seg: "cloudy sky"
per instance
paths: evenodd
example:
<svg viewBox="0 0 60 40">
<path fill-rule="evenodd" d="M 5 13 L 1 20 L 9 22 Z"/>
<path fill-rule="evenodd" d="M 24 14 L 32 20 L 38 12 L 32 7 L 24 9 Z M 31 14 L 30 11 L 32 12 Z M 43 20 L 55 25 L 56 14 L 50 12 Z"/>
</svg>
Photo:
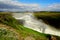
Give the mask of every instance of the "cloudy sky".
<svg viewBox="0 0 60 40">
<path fill-rule="evenodd" d="M 60 0 L 0 0 L 0 11 L 60 11 Z"/>
</svg>

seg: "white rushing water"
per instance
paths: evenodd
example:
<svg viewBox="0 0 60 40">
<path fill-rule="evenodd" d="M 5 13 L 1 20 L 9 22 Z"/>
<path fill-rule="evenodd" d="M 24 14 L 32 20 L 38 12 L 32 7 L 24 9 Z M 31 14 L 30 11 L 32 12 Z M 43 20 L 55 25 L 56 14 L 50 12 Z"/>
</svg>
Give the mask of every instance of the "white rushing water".
<svg viewBox="0 0 60 40">
<path fill-rule="evenodd" d="M 59 31 L 52 27 L 44 23 L 41 19 L 39 20 L 36 19 L 33 15 L 33 13 L 13 13 L 13 17 L 16 17 L 14 18 L 21 20 L 19 19 L 25 20 L 24 25 L 26 27 L 34 30 L 42 33 L 55 35 L 60 36 L 60 31 Z"/>
</svg>

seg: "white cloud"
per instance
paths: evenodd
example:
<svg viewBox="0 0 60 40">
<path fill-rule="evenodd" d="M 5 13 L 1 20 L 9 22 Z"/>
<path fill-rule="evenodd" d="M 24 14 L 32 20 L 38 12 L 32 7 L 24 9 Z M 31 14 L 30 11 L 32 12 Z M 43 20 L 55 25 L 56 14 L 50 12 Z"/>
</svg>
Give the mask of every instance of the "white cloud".
<svg viewBox="0 0 60 40">
<path fill-rule="evenodd" d="M 34 10 L 35 10 L 39 9 L 39 5 L 37 4 L 26 4 L 19 2 L 16 0 L 0 0 L 0 2 L 1 2 L 8 5 L 15 6 L 22 8 L 24 10 L 31 10 L 29 11 Z M 14 8 L 13 7 L 13 9 L 14 9 Z"/>
<path fill-rule="evenodd" d="M 53 4 L 47 7 L 51 10 L 53 11 L 57 10 L 55 11 L 60 11 L 60 3 L 58 4 Z"/>
<path fill-rule="evenodd" d="M 42 10 L 49 11 L 60 11 L 60 3 L 57 3 L 49 5 L 48 6 L 42 9 Z"/>
<path fill-rule="evenodd" d="M 0 0 L 0 4 L 1 5 L 0 7 L 0 10 L 6 10 L 4 9 L 8 10 L 13 11 L 11 10 L 17 11 L 21 10 L 19 11 L 23 10 L 21 11 L 56 11 L 56 10 L 60 11 L 60 3 L 58 4 L 59 3 L 55 4 L 52 4 L 44 8 L 41 8 L 39 4 L 33 3 L 35 4 L 30 4 L 22 3 L 17 0 Z M 5 6 L 2 5 L 1 4 L 1 3 L 3 3 Z M 2 9 L 1 7 L 1 6 L 4 7 Z M 6 5 L 7 5 L 8 6 L 6 6 Z"/>
<path fill-rule="evenodd" d="M 54 8 L 59 8 L 60 10 L 60 4 L 53 4 L 47 7 Z"/>
</svg>

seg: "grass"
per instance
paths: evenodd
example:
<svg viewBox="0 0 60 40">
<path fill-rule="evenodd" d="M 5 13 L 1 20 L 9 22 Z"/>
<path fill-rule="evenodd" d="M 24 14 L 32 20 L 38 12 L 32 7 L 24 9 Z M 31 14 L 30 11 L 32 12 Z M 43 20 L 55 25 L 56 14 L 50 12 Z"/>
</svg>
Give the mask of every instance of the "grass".
<svg viewBox="0 0 60 40">
<path fill-rule="evenodd" d="M 25 40 L 26 37 L 31 37 L 34 38 L 35 40 L 48 40 L 48 37 L 47 36 L 48 36 L 48 34 L 40 33 L 31 29 L 24 27 L 23 25 L 19 24 L 19 22 L 15 18 L 12 17 L 12 15 L 10 13 L 7 14 L 7 13 L 0 13 L 0 24 L 6 25 L 6 27 L 4 26 L 4 28 L 6 28 L 8 26 L 8 27 L 15 29 L 15 30 L 12 30 L 12 33 L 11 30 L 8 29 L 5 29 L 5 32 L 7 32 L 7 34 L 9 34 L 9 35 L 6 36 L 6 35 L 4 35 L 5 34 L 3 30 L 0 31 L 1 32 L 0 35 L 4 35 L 4 36 L 0 37 L 0 40 L 16 40 L 16 38 L 14 38 L 15 36 L 12 37 L 12 38 L 8 37 L 9 35 L 14 35 L 14 33 L 13 32 L 16 30 L 17 33 L 19 33 L 19 36 L 20 36 L 20 40 Z M 10 32 L 10 33 L 9 32 Z M 11 33 L 11 34 L 10 34 Z M 31 38 L 30 39 L 31 39 Z"/>
<path fill-rule="evenodd" d="M 18 38 L 16 38 L 16 34 L 9 30 L 8 30 L 1 28 L 0 29 L 0 40 L 18 40 Z"/>
<path fill-rule="evenodd" d="M 55 27 L 56 29 L 60 29 L 60 12 L 36 12 L 34 13 L 35 17 L 38 17 L 36 18 L 41 19 L 46 23 L 50 25 Z"/>
</svg>

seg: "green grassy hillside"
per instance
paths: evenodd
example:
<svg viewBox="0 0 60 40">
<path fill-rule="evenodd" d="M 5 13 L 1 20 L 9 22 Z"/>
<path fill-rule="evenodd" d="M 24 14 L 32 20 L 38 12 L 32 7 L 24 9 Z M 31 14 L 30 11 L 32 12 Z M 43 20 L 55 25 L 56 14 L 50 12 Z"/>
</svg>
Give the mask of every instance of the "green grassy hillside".
<svg viewBox="0 0 60 40">
<path fill-rule="evenodd" d="M 60 12 L 35 12 L 34 15 L 39 19 L 41 19 L 46 23 L 50 25 L 56 27 L 54 28 L 60 29 Z"/>
<path fill-rule="evenodd" d="M 48 35 L 48 34 L 39 33 L 40 32 L 34 31 L 34 30 L 27 28 L 22 25 L 19 24 L 19 22 L 16 19 L 12 17 L 12 15 L 10 13 L 0 13 L 0 40 L 49 40 L 49 37 L 53 35 Z M 60 40 L 59 38 L 60 38 L 60 37 L 57 37 L 57 36 L 52 36 L 58 40 Z M 57 38 L 58 38 L 58 39 Z"/>
</svg>

